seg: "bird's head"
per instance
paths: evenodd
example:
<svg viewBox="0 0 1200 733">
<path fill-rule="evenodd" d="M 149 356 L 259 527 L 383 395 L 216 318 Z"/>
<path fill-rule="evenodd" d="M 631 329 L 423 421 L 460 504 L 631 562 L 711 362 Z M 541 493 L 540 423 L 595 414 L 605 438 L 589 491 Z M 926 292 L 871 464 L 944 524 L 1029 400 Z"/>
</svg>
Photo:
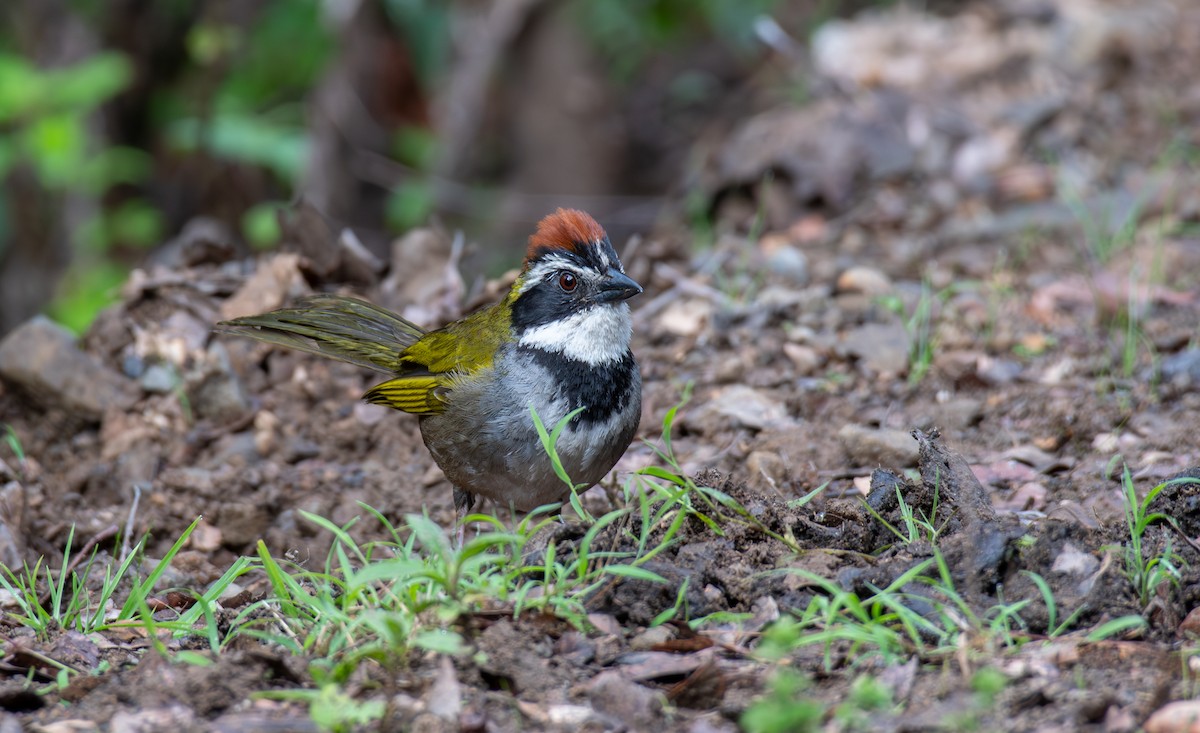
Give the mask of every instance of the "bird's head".
<svg viewBox="0 0 1200 733">
<path fill-rule="evenodd" d="M 625 357 L 628 351 L 632 327 L 627 299 L 642 292 L 642 288 L 627 275 L 605 231 L 592 217 L 581 211 L 561 209 L 543 219 L 529 241 L 523 271 L 514 286 L 511 297 L 514 332 L 521 345 L 558 353 L 594 366 L 613 363 Z"/>
</svg>

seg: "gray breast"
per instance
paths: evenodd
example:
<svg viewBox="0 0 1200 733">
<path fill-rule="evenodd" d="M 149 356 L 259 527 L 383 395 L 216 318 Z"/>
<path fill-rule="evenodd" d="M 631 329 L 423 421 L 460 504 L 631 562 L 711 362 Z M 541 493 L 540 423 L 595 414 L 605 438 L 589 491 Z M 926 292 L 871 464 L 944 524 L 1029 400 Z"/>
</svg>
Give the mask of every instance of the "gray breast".
<svg viewBox="0 0 1200 733">
<path fill-rule="evenodd" d="M 581 402 L 586 410 L 565 427 L 556 444 L 559 456 L 572 481 L 590 486 L 605 477 L 628 446 L 637 429 L 641 410 L 641 378 L 633 359 L 606 367 L 592 367 L 556 354 L 508 344 L 499 351 L 493 367 L 453 386 L 446 412 L 422 418 L 421 427 L 425 443 L 438 464 L 456 487 L 523 510 L 565 499 L 568 487 L 558 478 L 534 428 L 529 409 L 532 405 L 549 431 Z"/>
</svg>

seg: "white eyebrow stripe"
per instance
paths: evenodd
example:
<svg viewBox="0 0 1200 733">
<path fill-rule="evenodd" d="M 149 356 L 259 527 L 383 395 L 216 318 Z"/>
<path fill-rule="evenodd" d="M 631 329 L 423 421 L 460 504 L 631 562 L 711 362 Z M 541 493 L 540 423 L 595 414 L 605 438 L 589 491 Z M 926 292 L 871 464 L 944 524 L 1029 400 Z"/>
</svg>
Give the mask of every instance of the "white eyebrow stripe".
<svg viewBox="0 0 1200 733">
<path fill-rule="evenodd" d="M 532 266 L 526 274 L 518 294 L 523 293 L 528 290 L 547 275 L 560 270 L 569 270 L 578 274 L 582 277 L 586 276 L 585 270 L 590 269 L 582 267 L 577 263 L 563 256 L 553 254 L 545 256 L 538 262 Z"/>
</svg>

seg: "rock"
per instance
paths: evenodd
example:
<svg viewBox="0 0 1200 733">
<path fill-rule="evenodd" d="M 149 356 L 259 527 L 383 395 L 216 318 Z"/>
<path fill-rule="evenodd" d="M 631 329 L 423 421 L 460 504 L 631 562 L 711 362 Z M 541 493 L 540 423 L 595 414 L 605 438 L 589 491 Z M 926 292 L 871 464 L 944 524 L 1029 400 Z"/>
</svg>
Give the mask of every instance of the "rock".
<svg viewBox="0 0 1200 733">
<path fill-rule="evenodd" d="M 150 262 L 168 269 L 180 269 L 205 264 L 226 262 L 233 258 L 236 252 L 235 238 L 228 227 L 216 219 L 201 216 L 189 220 L 178 235 L 156 250 L 150 257 Z"/>
<path fill-rule="evenodd" d="M 837 292 L 850 293 L 857 293 L 872 296 L 881 296 L 890 293 L 892 289 L 892 282 L 886 274 L 875 268 L 864 266 L 855 266 L 846 270 L 838 277 L 836 286 Z"/>
<path fill-rule="evenodd" d="M 234 709 L 235 711 L 224 714 L 209 723 L 206 729 L 212 733 L 281 733 L 285 730 L 289 733 L 321 733 L 319 729 L 310 716 L 286 715 L 277 710 L 265 712 L 248 712 Z"/>
<path fill-rule="evenodd" d="M 680 299 L 669 304 L 655 320 L 657 327 L 670 334 L 682 337 L 696 337 L 711 319 L 713 311 L 713 305 L 708 301 L 696 299 Z"/>
<path fill-rule="evenodd" d="M 916 465 L 918 456 L 918 445 L 909 432 L 895 429 L 875 429 L 853 424 L 846 424 L 838 431 L 837 436 L 852 464 L 858 466 L 882 466 L 890 468 L 908 468 Z"/>
<path fill-rule="evenodd" d="M 221 317 L 226 320 L 258 314 L 279 308 L 288 300 L 307 293 L 309 289 L 300 271 L 300 255 L 287 253 L 276 255 L 262 263 L 254 274 L 239 288 L 237 292 L 221 305 Z"/>
<path fill-rule="evenodd" d="M 977 377 L 987 385 L 996 386 L 1012 383 L 1021 374 L 1024 369 L 1020 363 L 1011 359 L 995 358 L 988 356 L 981 356 L 977 365 Z"/>
<path fill-rule="evenodd" d="M 142 373 L 138 381 L 142 389 L 148 393 L 165 394 L 172 392 L 180 384 L 180 379 L 176 370 L 165 364 L 158 363 L 150 365 Z"/>
<path fill-rule="evenodd" d="M 341 255 L 331 223 L 311 203 L 302 199 L 290 208 L 277 209 L 276 213 L 280 229 L 280 248 L 301 263 L 306 271 L 323 280 L 332 276 L 340 263 Z"/>
<path fill-rule="evenodd" d="M 215 551 L 221 547 L 223 543 L 223 536 L 220 529 L 206 522 L 202 522 L 196 526 L 189 538 L 189 545 L 191 549 L 206 553 L 210 553 Z"/>
<path fill-rule="evenodd" d="M 658 694 L 632 681 L 619 672 L 610 670 L 600 673 L 587 686 L 587 695 L 594 709 L 603 715 L 614 718 L 632 730 L 646 731 L 658 729 L 662 724 L 662 701 Z"/>
<path fill-rule="evenodd" d="M 1001 128 L 980 134 L 965 142 L 956 153 L 952 166 L 953 176 L 961 184 L 969 190 L 985 190 L 992 184 L 995 172 L 1012 162 L 1016 155 L 1019 141 L 1017 131 L 1011 128 Z"/>
<path fill-rule="evenodd" d="M 1184 385 L 1200 385 L 1200 349 L 1188 349 L 1164 358 L 1161 364 L 1162 375 L 1165 380 Z"/>
<path fill-rule="evenodd" d="M 1190 611 L 1180 624 L 1178 628 L 1178 635 L 1182 638 L 1189 638 L 1193 639 L 1200 636 L 1200 605 Z"/>
<path fill-rule="evenodd" d="M 808 257 L 798 248 L 790 242 L 790 238 L 784 235 L 772 234 L 763 237 L 759 243 L 759 248 L 765 261 L 765 268 L 769 271 L 785 278 L 794 284 L 801 287 L 807 284 L 809 279 Z"/>
<path fill-rule="evenodd" d="M 979 400 L 963 397 L 951 399 L 934 407 L 933 412 L 936 426 L 945 430 L 960 431 L 979 422 L 982 416 L 983 403 Z"/>
<path fill-rule="evenodd" d="M 219 422 L 236 420 L 250 409 L 249 400 L 237 376 L 233 370 L 227 350 L 221 341 L 213 341 L 194 370 L 187 375 L 187 391 L 191 406 L 198 417 L 214 419 Z"/>
<path fill-rule="evenodd" d="M 877 374 L 884 373 L 894 375 L 904 373 L 908 366 L 911 346 L 909 336 L 900 323 L 883 324 L 869 323 L 851 330 L 842 335 L 841 348 L 844 353 L 860 360 L 868 369 Z"/>
<path fill-rule="evenodd" d="M 448 722 L 457 722 L 463 709 L 462 688 L 459 682 L 452 662 L 449 656 L 441 655 L 437 674 L 428 692 L 426 710 L 434 715 Z"/>
<path fill-rule="evenodd" d="M 1045 509 L 1047 489 L 1041 482 L 1030 481 L 1022 484 L 1007 497 L 999 498 L 996 502 L 996 510 L 1009 511 L 1016 513 L 1028 511 L 1040 511 Z"/>
<path fill-rule="evenodd" d="M 646 629 L 632 638 L 629 643 L 630 649 L 637 651 L 648 651 L 661 644 L 673 638 L 674 635 L 670 627 L 663 625 Z"/>
<path fill-rule="evenodd" d="M 788 471 L 787 465 L 779 454 L 772 451 L 757 450 L 750 453 L 746 460 L 747 482 L 756 487 L 778 489 L 779 483 L 785 479 Z"/>
<path fill-rule="evenodd" d="M 770 397 L 758 390 L 744 385 L 733 385 L 719 392 L 708 406 L 713 413 L 732 420 L 741 426 L 759 430 L 771 424 L 785 421 L 788 417 L 785 407 L 776 398 Z"/>
<path fill-rule="evenodd" d="M 138 393 L 135 383 L 107 367 L 79 348 L 72 333 L 43 316 L 37 316 L 12 331 L 0 344 L 0 377 L 26 389 L 42 404 L 60 406 L 89 419 L 97 419 L 109 408 L 127 409 L 135 403 Z"/>
<path fill-rule="evenodd" d="M 693 720 L 686 733 L 736 733 L 740 730 L 735 724 L 716 715 L 710 715 Z"/>
<path fill-rule="evenodd" d="M 485 674 L 500 676 L 510 679 L 516 691 L 546 691 L 551 674 L 545 652 L 531 646 L 528 631 L 517 629 L 510 620 L 504 620 L 488 627 L 477 639 L 477 646 L 487 657 L 478 665 Z"/>
<path fill-rule="evenodd" d="M 824 363 L 821 354 L 815 349 L 809 346 L 787 342 L 782 347 L 783 352 L 793 364 L 798 375 L 803 376 L 812 375 Z"/>
<path fill-rule="evenodd" d="M 376 282 L 384 269 L 384 263 L 365 247 L 354 232 L 348 228 L 343 230 L 338 239 L 341 263 L 341 273 L 347 281 L 371 284 Z"/>
<path fill-rule="evenodd" d="M 1068 542 L 1063 544 L 1059 553 L 1055 558 L 1051 570 L 1055 572 L 1084 577 L 1094 574 L 1100 567 L 1100 561 L 1091 554 L 1084 551 Z"/>
<path fill-rule="evenodd" d="M 393 243 L 391 251 L 390 273 L 381 285 L 381 292 L 386 306 L 395 310 L 414 304 L 422 304 L 434 310 L 434 303 L 443 297 L 447 288 L 447 264 L 452 254 L 452 242 L 432 229 L 412 229 Z"/>
<path fill-rule="evenodd" d="M 1116 453 L 1120 450 L 1119 435 L 1109 432 L 1096 434 L 1092 442 L 1092 447 L 1094 451 L 1103 455 L 1111 455 Z"/>
<path fill-rule="evenodd" d="M 254 416 L 254 445 L 258 455 L 267 456 L 275 449 L 278 443 L 280 421 L 270 410 L 260 410 Z"/>
<path fill-rule="evenodd" d="M 1200 733 L 1200 700 L 1184 700 L 1169 703 L 1153 713 L 1145 723 L 1143 729 L 1147 733 Z"/>
<path fill-rule="evenodd" d="M 786 186 L 794 203 L 821 199 L 827 212 L 840 212 L 850 204 L 862 178 L 876 180 L 909 172 L 916 163 L 916 152 L 901 127 L 893 121 L 905 113 L 898 98 L 875 97 L 863 100 L 851 110 L 833 100 L 820 100 L 801 108 L 781 107 L 743 120 L 728 136 L 715 158 L 717 185 L 723 188 L 758 185 L 766 171 L 777 171 L 777 187 Z M 758 207 L 751 204 L 742 211 L 730 210 L 738 201 L 737 197 L 725 196 L 717 217 L 754 215 Z M 773 227 L 786 224 L 777 211 L 768 221 Z M 793 218 L 798 212 L 786 212 L 786 218 Z"/>
<path fill-rule="evenodd" d="M 110 721 L 108 730 L 112 733 L 147 733 L 151 731 L 184 730 L 190 729 L 195 721 L 195 715 L 192 710 L 180 704 L 175 704 L 168 707 L 132 711 L 120 710 L 113 715 Z"/>
<path fill-rule="evenodd" d="M 219 507 L 214 525 L 220 529 L 225 547 L 242 548 L 260 539 L 271 521 L 271 515 L 267 507 L 248 503 L 227 503 Z"/>
<path fill-rule="evenodd" d="M 743 381 L 746 373 L 746 366 L 739 354 L 732 354 L 728 356 L 718 358 L 713 370 L 713 378 L 715 382 L 724 384 Z"/>
<path fill-rule="evenodd" d="M 0 560 L 6 568 L 20 568 L 22 564 L 22 549 L 25 545 L 20 539 L 20 528 L 16 523 L 10 524 L 5 517 L 0 516 Z M 11 496 L 20 497 L 20 485 L 13 480 L 0 489 L 0 496 L 7 498 Z M 14 506 L 12 503 L 7 506 Z"/>
</svg>

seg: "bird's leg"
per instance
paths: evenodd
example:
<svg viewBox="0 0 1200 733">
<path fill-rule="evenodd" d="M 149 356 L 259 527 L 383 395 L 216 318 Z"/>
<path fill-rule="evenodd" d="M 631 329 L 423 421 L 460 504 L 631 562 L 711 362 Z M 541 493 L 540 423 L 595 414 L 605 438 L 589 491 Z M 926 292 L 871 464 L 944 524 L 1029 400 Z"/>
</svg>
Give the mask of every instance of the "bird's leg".
<svg viewBox="0 0 1200 733">
<path fill-rule="evenodd" d="M 456 548 L 460 549 L 464 546 L 465 524 L 465 519 L 477 502 L 477 496 L 455 486 L 453 490 L 453 498 L 456 530 L 455 534 Z"/>
</svg>

